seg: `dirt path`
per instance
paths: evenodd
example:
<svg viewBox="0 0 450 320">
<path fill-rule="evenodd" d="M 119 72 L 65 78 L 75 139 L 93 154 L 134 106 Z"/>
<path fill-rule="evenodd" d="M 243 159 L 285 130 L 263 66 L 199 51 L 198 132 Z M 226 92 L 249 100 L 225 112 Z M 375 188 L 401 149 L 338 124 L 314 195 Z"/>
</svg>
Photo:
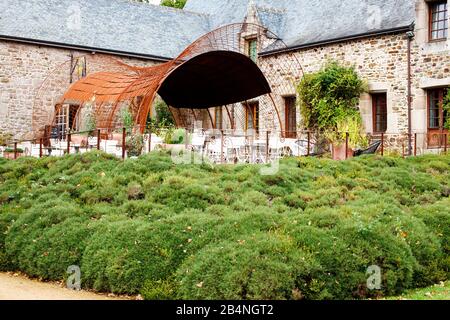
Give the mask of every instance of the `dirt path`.
<svg viewBox="0 0 450 320">
<path fill-rule="evenodd" d="M 0 300 L 117 300 L 121 298 L 97 294 L 85 291 L 75 291 L 64 288 L 55 283 L 46 283 L 35 280 L 31 280 L 20 275 L 5 273 L 0 273 Z"/>
</svg>

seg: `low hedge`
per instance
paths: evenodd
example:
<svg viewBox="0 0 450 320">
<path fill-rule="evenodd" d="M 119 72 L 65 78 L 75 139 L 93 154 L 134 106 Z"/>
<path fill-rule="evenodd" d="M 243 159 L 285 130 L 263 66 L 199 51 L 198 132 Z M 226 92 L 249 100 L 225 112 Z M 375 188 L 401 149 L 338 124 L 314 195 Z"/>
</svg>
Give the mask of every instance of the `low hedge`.
<svg viewBox="0 0 450 320">
<path fill-rule="evenodd" d="M 134 294 L 140 293 L 148 299 L 355 299 L 399 294 L 406 289 L 425 286 L 447 279 L 450 271 L 450 156 L 428 156 L 406 159 L 389 157 L 367 156 L 341 162 L 308 158 L 282 160 L 279 172 L 271 176 L 260 176 L 258 166 L 174 165 L 167 153 L 155 153 L 124 162 L 99 152 L 93 152 L 81 155 L 39 159 L 21 158 L 15 161 L 0 161 L 0 271 L 22 271 L 45 280 L 62 280 L 69 265 L 81 266 L 83 287 L 108 292 Z M 374 264 L 381 268 L 381 290 L 367 289 L 367 268 Z"/>
</svg>

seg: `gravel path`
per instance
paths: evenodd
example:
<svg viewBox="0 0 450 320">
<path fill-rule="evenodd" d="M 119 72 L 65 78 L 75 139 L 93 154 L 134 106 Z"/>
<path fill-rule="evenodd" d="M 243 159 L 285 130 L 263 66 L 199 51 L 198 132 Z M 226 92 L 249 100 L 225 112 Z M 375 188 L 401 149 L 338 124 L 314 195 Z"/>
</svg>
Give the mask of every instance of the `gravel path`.
<svg viewBox="0 0 450 320">
<path fill-rule="evenodd" d="M 67 289 L 56 283 L 46 283 L 35 280 L 31 280 L 21 275 L 6 273 L 0 273 L 0 300 L 115 300 L 121 298 L 97 294 L 85 291 L 75 291 Z"/>
</svg>

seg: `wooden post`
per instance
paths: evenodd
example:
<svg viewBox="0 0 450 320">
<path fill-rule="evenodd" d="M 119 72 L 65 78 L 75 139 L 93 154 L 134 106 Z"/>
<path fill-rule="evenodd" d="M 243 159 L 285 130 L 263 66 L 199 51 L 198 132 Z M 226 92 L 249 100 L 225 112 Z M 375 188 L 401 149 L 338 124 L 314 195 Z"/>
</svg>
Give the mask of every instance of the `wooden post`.
<svg viewBox="0 0 450 320">
<path fill-rule="evenodd" d="M 266 163 L 269 163 L 269 155 L 270 139 L 269 141 L 270 137 L 270 131 L 267 131 L 266 134 Z"/>
<path fill-rule="evenodd" d="M 221 163 L 223 164 L 225 162 L 224 159 L 224 132 L 225 131 L 221 130 Z"/>
<path fill-rule="evenodd" d="M 345 146 L 345 159 L 348 159 L 348 154 L 349 138 L 349 134 L 347 131 L 346 135 Z"/>
<path fill-rule="evenodd" d="M 125 160 L 126 154 L 126 129 L 124 126 L 122 134 L 122 159 Z"/>
<path fill-rule="evenodd" d="M 185 130 L 185 150 L 189 149 L 188 148 L 188 137 L 189 139 L 188 130 L 186 127 Z"/>
<path fill-rule="evenodd" d="M 414 136 L 414 156 L 417 156 L 417 133 L 415 133 Z"/>
<path fill-rule="evenodd" d="M 17 142 L 14 142 L 14 160 L 18 159 L 17 158 Z"/>
<path fill-rule="evenodd" d="M 310 154 L 311 138 L 311 133 L 309 130 L 307 133 L 307 155 L 309 158 Z"/>
<path fill-rule="evenodd" d="M 43 138 L 40 138 L 39 147 L 39 157 L 42 158 L 43 156 Z"/>
<path fill-rule="evenodd" d="M 149 125 L 149 146 L 148 151 L 150 154 L 151 150 L 152 136 L 152 134 L 151 125 L 150 127 Z"/>
<path fill-rule="evenodd" d="M 101 144 L 101 131 L 99 128 L 97 131 L 97 150 L 100 150 Z"/>
<path fill-rule="evenodd" d="M 448 134 L 445 134 L 444 137 L 444 153 L 447 153 L 448 145 Z"/>
<path fill-rule="evenodd" d="M 402 146 L 402 157 L 405 158 L 405 145 L 403 141 Z"/>
<path fill-rule="evenodd" d="M 69 132 L 67 135 L 67 154 L 70 155 L 70 147 L 71 139 L 71 135 Z"/>
</svg>

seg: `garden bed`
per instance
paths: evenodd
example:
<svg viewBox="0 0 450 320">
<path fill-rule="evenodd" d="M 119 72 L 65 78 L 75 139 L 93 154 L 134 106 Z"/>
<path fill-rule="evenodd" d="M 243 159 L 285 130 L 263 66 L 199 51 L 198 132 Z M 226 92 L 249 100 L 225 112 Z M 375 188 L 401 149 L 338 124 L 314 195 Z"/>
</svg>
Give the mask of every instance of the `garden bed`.
<svg viewBox="0 0 450 320">
<path fill-rule="evenodd" d="M 20 158 L 16 161 L 0 159 L 0 269 L 6 271 L 18 270 L 45 280 L 62 280 L 69 265 L 80 265 L 82 287 L 99 291 L 130 294 L 140 293 L 147 299 L 344 299 L 379 297 L 399 294 L 408 289 L 428 286 L 448 279 L 450 262 L 450 156 L 428 156 L 405 159 L 388 157 L 366 156 L 342 162 L 307 158 L 282 160 L 278 173 L 267 176 L 260 175 L 260 166 L 175 165 L 167 153 L 153 153 L 135 160 L 123 161 L 95 151 L 87 154 L 43 159 Z M 381 290 L 367 290 L 367 267 L 378 264 L 382 272 Z"/>
</svg>

